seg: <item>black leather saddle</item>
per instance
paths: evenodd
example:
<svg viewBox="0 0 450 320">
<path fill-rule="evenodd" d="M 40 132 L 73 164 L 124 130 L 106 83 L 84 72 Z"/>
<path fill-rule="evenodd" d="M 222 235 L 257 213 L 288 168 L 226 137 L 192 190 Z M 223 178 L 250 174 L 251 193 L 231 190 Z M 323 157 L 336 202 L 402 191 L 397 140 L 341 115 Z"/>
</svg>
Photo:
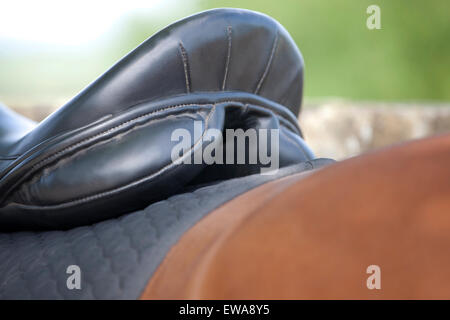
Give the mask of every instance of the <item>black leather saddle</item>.
<svg viewBox="0 0 450 320">
<path fill-rule="evenodd" d="M 170 25 L 145 41 L 60 109 L 38 124 L 23 118 L 2 106 L 0 112 L 0 230 L 60 229 L 89 224 L 142 208 L 151 203 L 165 198 L 187 188 L 259 172 L 260 164 L 174 164 L 170 154 L 177 143 L 171 138 L 174 130 L 182 128 L 195 135 L 193 122 L 201 122 L 203 133 L 212 128 L 223 132 L 227 129 L 279 129 L 279 166 L 283 167 L 313 159 L 313 154 L 304 141 L 297 122 L 302 96 L 303 59 L 292 39 L 282 26 L 267 16 L 249 11 L 232 9 L 217 9 L 194 15 Z M 193 139 L 188 149 L 180 157 L 190 157 L 205 145 Z M 247 144 L 247 152 L 253 147 Z"/>
<path fill-rule="evenodd" d="M 297 120 L 302 98 L 303 59 L 292 39 L 282 26 L 266 15 L 240 9 L 217 9 L 200 13 L 174 23 L 145 41 L 69 102 L 38 125 L 0 105 L 0 299 L 23 298 L 51 299 L 138 298 L 145 285 L 172 245 L 194 224 L 217 207 L 258 185 L 296 173 L 317 168 L 332 162 L 326 159 L 316 159 L 304 141 Z M 203 137 L 209 128 L 224 133 L 229 129 L 242 130 L 257 129 L 278 130 L 278 140 L 268 146 L 269 153 L 279 152 L 279 170 L 269 174 L 261 175 L 264 163 L 249 163 L 249 153 L 260 149 L 261 136 L 245 140 L 246 161 L 239 162 L 237 152 L 230 156 L 232 163 L 174 163 L 172 151 L 178 142 L 173 140 L 173 133 L 180 129 L 192 134 L 193 138 L 177 159 L 192 160 L 196 153 L 218 145 L 229 146 L 229 140 L 211 139 L 204 143 Z M 78 266 L 82 272 L 81 290 L 69 290 L 66 284 L 67 268 L 72 265 Z M 201 124 L 200 134 L 196 133 L 195 123 Z"/>
</svg>

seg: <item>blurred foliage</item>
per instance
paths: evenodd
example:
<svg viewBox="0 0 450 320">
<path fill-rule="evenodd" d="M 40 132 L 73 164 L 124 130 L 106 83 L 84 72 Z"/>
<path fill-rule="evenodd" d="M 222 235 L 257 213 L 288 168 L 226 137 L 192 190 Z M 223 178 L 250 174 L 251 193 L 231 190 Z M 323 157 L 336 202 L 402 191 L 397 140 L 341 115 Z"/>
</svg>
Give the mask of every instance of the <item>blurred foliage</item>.
<svg viewBox="0 0 450 320">
<path fill-rule="evenodd" d="M 44 102 L 53 97 L 72 96 L 109 67 L 122 56 L 135 47 L 153 33 L 173 21 L 202 10 L 217 7 L 239 7 L 263 12 L 277 19 L 290 33 L 301 50 L 305 60 L 305 95 L 310 98 L 335 96 L 354 99 L 373 100 L 450 100 L 450 24 L 449 20 L 450 0 L 332 0 L 287 0 L 277 1 L 247 0 L 198 0 L 194 1 L 167 1 L 164 6 L 123 17 L 108 34 L 89 46 L 65 49 L 21 50 L 10 51 L 0 46 L 0 99 L 17 100 L 37 99 Z M 366 7 L 375 3 L 381 7 L 381 30 L 367 30 L 366 25 Z"/>
<path fill-rule="evenodd" d="M 203 8 L 238 6 L 266 13 L 278 20 L 290 33 L 301 50 L 305 60 L 305 95 L 310 96 L 338 96 L 359 99 L 405 100 L 414 99 L 427 99 L 450 100 L 450 0 L 344 0 L 322 1 L 318 0 L 246 1 L 235 1 L 203 0 Z M 377 4 L 381 10 L 381 30 L 369 30 L 366 26 L 366 8 L 372 4 Z"/>
</svg>

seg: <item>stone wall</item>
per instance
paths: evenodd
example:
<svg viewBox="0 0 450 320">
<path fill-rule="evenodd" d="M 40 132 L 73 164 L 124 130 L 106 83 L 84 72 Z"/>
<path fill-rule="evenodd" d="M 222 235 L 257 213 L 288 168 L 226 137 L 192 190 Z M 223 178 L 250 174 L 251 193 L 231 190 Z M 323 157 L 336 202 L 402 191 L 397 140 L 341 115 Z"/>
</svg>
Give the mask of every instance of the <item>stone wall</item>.
<svg viewBox="0 0 450 320">
<path fill-rule="evenodd" d="M 337 101 L 324 102 L 306 105 L 300 117 L 300 124 L 302 128 L 307 142 L 312 148 L 317 156 L 341 159 L 356 155 L 373 149 L 409 140 L 446 132 L 450 132 L 450 104 L 402 103 L 377 103 Z"/>
</svg>

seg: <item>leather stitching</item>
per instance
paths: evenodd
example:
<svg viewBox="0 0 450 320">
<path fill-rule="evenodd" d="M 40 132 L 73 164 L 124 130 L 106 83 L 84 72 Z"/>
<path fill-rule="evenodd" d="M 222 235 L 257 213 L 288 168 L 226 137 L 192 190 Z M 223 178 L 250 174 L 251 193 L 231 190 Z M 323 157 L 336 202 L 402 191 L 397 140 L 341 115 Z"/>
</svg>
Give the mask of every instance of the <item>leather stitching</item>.
<svg viewBox="0 0 450 320">
<path fill-rule="evenodd" d="M 273 60 L 273 58 L 275 54 L 275 52 L 278 46 L 278 37 L 279 39 L 278 33 L 277 33 L 274 40 L 270 56 L 266 65 L 266 67 L 260 80 L 258 83 L 256 88 L 254 92 L 256 94 L 258 94 L 263 83 L 267 75 Z"/>
<path fill-rule="evenodd" d="M 186 89 L 187 93 L 190 93 L 191 91 L 190 78 L 190 70 L 188 56 L 186 51 L 184 47 L 180 41 L 179 44 L 182 59 L 184 70 L 185 79 L 186 85 Z"/>
<path fill-rule="evenodd" d="M 36 164 L 32 166 L 31 170 L 35 170 L 44 163 L 50 162 L 55 158 L 64 153 L 69 152 L 74 149 L 81 145 L 93 140 L 103 135 L 108 134 L 121 128 L 133 122 L 135 122 L 152 115 L 153 114 L 173 109 L 178 109 L 184 107 L 195 106 L 199 106 L 212 105 L 210 104 L 182 104 L 180 105 L 170 106 L 153 111 L 137 117 L 124 122 L 107 130 L 106 130 L 67 147 L 40 161 Z M 113 138 L 105 140 L 108 141 Z"/>
<path fill-rule="evenodd" d="M 40 169 L 44 170 L 49 167 L 44 166 L 58 157 L 75 149 L 103 135 L 108 134 L 121 128 L 131 123 L 152 115 L 153 114 L 169 110 L 192 106 L 205 106 L 212 105 L 213 107 L 208 115 L 207 120 L 214 111 L 217 103 L 237 103 L 241 104 L 241 102 L 232 100 L 223 100 L 213 104 L 209 103 L 205 104 L 194 103 L 186 104 L 182 104 L 165 107 L 145 114 L 129 120 L 122 123 L 109 129 L 87 138 L 79 142 L 69 146 L 53 154 L 33 165 L 30 171 L 38 170 Z M 49 206 L 39 206 L 40 208 L 51 207 L 49 208 L 56 207 L 60 205 L 68 205 L 72 202 L 79 201 L 83 202 L 84 197 L 79 199 L 73 200 L 65 203 Z M 281 114 L 276 113 L 280 121 L 289 127 L 293 127 L 290 121 L 284 118 Z M 32 207 L 34 206 L 16 202 L 16 204 L 25 207 Z M 257 106 L 263 109 L 273 112 L 271 109 L 263 106 Z M 115 138 L 115 136 L 108 139 L 99 141 L 100 142 L 107 142 Z M 87 149 L 86 147 L 77 151 L 77 153 Z M 85 198 L 98 196 L 96 194 Z M 127 186 L 116 188 L 117 190 Z M 139 180 L 145 179 L 150 177 L 146 177 Z M 22 183 L 22 187 L 26 184 L 25 183 Z M 62 160 L 66 158 L 62 158 L 57 160 Z M 28 181 L 34 179 L 31 177 Z M 33 176 L 37 176 L 36 172 Z M 90 146 L 95 146 L 96 143 Z M 79 202 L 75 202 L 74 204 L 80 203 Z M 16 187 L 20 189 L 20 186 Z M 109 194 L 105 194 L 106 197 Z M 203 137 L 205 130 L 202 136 Z"/>
<path fill-rule="evenodd" d="M 19 203 L 15 203 L 23 207 L 55 208 L 65 207 L 74 205 L 98 199 L 115 193 L 144 181 L 154 176 L 161 174 L 176 164 L 170 163 L 157 171 L 140 179 L 119 187 L 115 188 L 111 190 L 102 192 L 92 195 L 69 201 L 54 205 L 50 205 L 38 206 L 30 205 Z M 202 135 L 199 140 L 195 142 L 193 146 L 188 150 L 188 152 L 182 155 L 181 159 L 190 154 L 194 148 L 196 148 L 201 141 L 205 134 L 208 127 L 208 124 L 212 114 L 215 112 L 216 107 L 215 103 L 211 109 L 211 110 L 205 120 L 205 127 L 203 131 Z M 111 137 L 111 138 L 102 142 L 110 141 L 115 137 Z M 46 167 L 43 167 L 41 169 L 45 171 Z M 114 127 L 116 128 L 123 125 L 124 124 Z M 130 120 L 123 124 L 133 121 Z M 135 119 L 144 117 L 145 115 L 142 116 Z M 115 128 L 113 128 L 106 131 L 107 132 Z M 199 106 L 199 103 L 194 105 Z M 211 105 L 210 103 L 205 105 Z M 171 107 L 164 109 L 166 110 Z M 155 112 L 149 113 L 151 114 Z M 62 158 L 58 160 L 62 160 Z"/>
<path fill-rule="evenodd" d="M 79 146 L 92 140 L 94 140 L 100 136 L 107 134 L 129 124 L 130 123 L 141 119 L 149 116 L 153 114 L 173 109 L 178 109 L 183 107 L 198 106 L 207 106 L 213 104 L 206 104 L 192 103 L 190 104 L 183 104 L 166 107 L 150 112 L 135 118 L 129 120 L 109 129 L 99 133 L 91 137 L 85 139 L 79 142 L 69 146 L 40 161 L 36 164 L 32 166 L 31 171 L 35 170 L 44 163 L 51 162 L 53 159 L 66 152 L 70 152 L 71 150 L 75 149 Z M 292 126 L 289 120 L 283 118 L 281 115 L 277 114 L 280 120 L 286 124 Z M 224 100 L 219 103 L 240 103 L 239 101 L 227 100 Z M 266 110 L 274 111 L 270 109 L 263 106 L 257 106 Z"/>
<path fill-rule="evenodd" d="M 72 150 L 101 136 L 107 134 L 116 130 L 132 122 L 149 116 L 153 114 L 165 111 L 172 109 L 182 108 L 183 107 L 198 106 L 213 105 L 211 104 L 189 103 L 191 104 L 182 104 L 174 105 L 158 109 L 129 120 L 122 123 L 107 130 L 101 132 L 95 135 L 82 140 L 63 149 L 49 156 L 32 166 L 29 172 L 40 169 L 40 166 L 53 161 L 57 157 L 67 152 L 71 152 Z M 298 131 L 302 137 L 301 131 L 298 126 L 293 125 L 289 120 L 284 118 L 281 114 L 270 108 L 263 106 L 259 105 L 257 106 L 261 108 L 273 112 L 277 115 L 279 120 L 289 127 L 294 131 Z M 236 103 L 240 104 L 243 102 L 232 100 L 220 100 L 215 103 Z"/>
<path fill-rule="evenodd" d="M 231 58 L 232 37 L 232 26 L 228 26 L 227 31 L 228 46 L 227 51 L 227 57 L 225 66 L 225 70 L 223 82 L 222 87 L 222 91 L 226 90 L 225 89 L 228 73 L 229 66 Z"/>
</svg>

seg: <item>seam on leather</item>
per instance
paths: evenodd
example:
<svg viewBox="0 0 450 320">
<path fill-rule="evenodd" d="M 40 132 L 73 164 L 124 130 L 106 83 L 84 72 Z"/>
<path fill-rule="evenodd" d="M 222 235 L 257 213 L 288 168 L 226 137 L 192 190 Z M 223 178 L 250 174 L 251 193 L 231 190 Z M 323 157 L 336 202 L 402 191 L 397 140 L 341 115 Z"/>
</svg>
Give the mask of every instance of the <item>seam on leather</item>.
<svg viewBox="0 0 450 320">
<path fill-rule="evenodd" d="M 272 109 L 272 108 L 257 104 L 261 108 L 268 110 L 276 114 L 281 121 L 288 124 L 289 127 L 294 128 L 294 131 L 298 131 L 301 137 L 303 137 L 302 131 L 298 124 L 296 125 L 287 118 L 281 114 L 276 110 Z M 169 107 L 161 108 L 150 113 L 161 112 L 173 107 L 173 108 L 185 106 L 196 106 L 211 105 L 214 103 L 190 103 L 186 104 L 179 104 L 173 105 Z M 220 99 L 215 102 L 215 104 L 224 103 L 240 103 L 244 104 L 246 99 L 242 99 L 242 101 L 238 100 L 232 100 Z M 127 108 L 127 110 L 140 104 L 145 103 L 150 101 L 146 99 L 138 102 Z M 293 113 L 287 106 L 282 105 L 289 113 Z M 24 154 L 20 154 L 22 155 L 17 155 L 11 156 L 16 158 L 10 160 L 15 160 Z M 149 115 L 151 113 L 142 115 L 142 117 Z M 102 132 L 98 134 L 101 135 L 107 132 Z M 58 137 L 61 135 L 56 135 L 53 139 Z M 88 139 L 93 138 L 96 136 L 85 138 Z M 129 121 L 131 121 L 138 118 L 134 118 Z M 33 167 L 29 170 L 33 170 L 34 166 Z M 61 133 L 65 135 L 65 132 Z M 258 95 L 258 97 L 262 97 Z M 294 118 L 296 118 L 294 114 Z"/>
<path fill-rule="evenodd" d="M 111 137 L 105 140 L 101 140 L 93 144 L 78 150 L 65 157 L 59 158 L 55 162 L 42 167 L 25 182 L 18 188 L 20 189 L 29 184 L 33 184 L 37 182 L 48 175 L 55 170 L 59 168 L 58 164 L 63 160 L 70 161 L 74 158 L 78 156 L 81 152 L 88 151 L 95 148 L 100 145 L 106 144 L 115 139 L 119 135 L 126 135 L 136 130 L 149 125 L 160 119 L 151 119 L 146 122 L 142 124 L 135 125 L 128 130 L 124 132 L 119 132 L 118 134 Z M 44 171 L 48 170 L 48 172 Z M 16 191 L 19 192 L 20 190 Z"/>
<path fill-rule="evenodd" d="M 165 107 L 152 111 L 126 121 L 92 136 L 84 139 L 83 140 L 68 146 L 38 162 L 28 170 L 31 171 L 45 169 L 45 164 L 54 160 L 59 156 L 67 152 L 70 152 L 83 144 L 95 139 L 100 136 L 107 134 L 124 126 L 130 123 L 149 116 L 153 114 L 162 112 L 173 109 L 194 106 L 199 106 L 199 107 L 211 105 L 215 108 L 216 104 L 229 103 L 233 103 L 244 104 L 244 102 L 235 100 L 228 100 L 225 99 L 217 101 L 216 103 L 198 103 L 178 104 Z M 281 114 L 271 108 L 257 104 L 258 107 L 274 113 L 280 121 L 287 127 L 296 128 L 292 131 L 298 131 L 302 137 L 300 128 L 292 123 Z M 16 189 L 20 189 L 25 184 L 38 174 L 37 172 L 25 181 L 13 188 Z M 114 138 L 114 136 L 109 139 L 99 141 L 88 147 L 93 146 L 98 143 L 107 141 Z M 14 202 L 18 205 L 28 206 L 25 204 Z M 78 150 L 81 151 L 86 149 L 86 148 Z M 38 167 L 44 164 L 44 167 Z"/>
<path fill-rule="evenodd" d="M 122 123 L 107 130 L 101 132 L 95 135 L 82 140 L 82 141 L 78 142 L 63 149 L 40 161 L 36 164 L 32 166 L 31 170 L 33 170 L 37 167 L 39 167 L 42 163 L 50 161 L 57 157 L 61 154 L 65 152 L 75 148 L 87 142 L 105 134 L 107 134 L 129 124 L 129 123 L 137 121 L 141 119 L 149 116 L 153 114 L 169 110 L 174 109 L 191 106 L 198 106 L 213 105 L 211 104 L 197 104 L 184 104 L 166 107 L 150 112 L 132 119 L 126 121 Z M 148 119 L 151 121 L 152 119 Z"/>
<path fill-rule="evenodd" d="M 50 168 L 45 165 L 56 160 L 59 161 L 69 158 L 74 155 L 74 154 L 67 157 L 57 158 L 65 153 L 70 152 L 74 149 L 85 143 L 89 143 L 91 140 L 95 140 L 96 138 L 109 133 L 129 124 L 130 123 L 138 121 L 143 118 L 150 116 L 154 114 L 174 109 L 180 109 L 185 107 L 196 106 L 202 107 L 212 105 L 211 103 L 205 104 L 192 103 L 190 104 L 181 104 L 169 106 L 152 111 L 131 119 L 123 122 L 117 125 L 78 142 L 68 146 L 57 152 L 43 159 L 31 167 L 28 171 L 37 171 L 29 177 L 14 188 L 19 191 L 11 191 L 14 192 L 20 192 L 20 189 L 25 185 L 29 183 L 34 183 L 35 177 L 38 176 L 41 171 Z M 95 146 L 100 143 L 108 142 L 110 140 L 114 139 L 116 134 L 108 139 L 99 140 L 93 144 L 75 151 L 75 154 L 77 154 L 90 148 Z M 154 119 L 150 118 L 145 124 L 151 123 Z M 133 126 L 130 130 L 134 129 Z M 44 166 L 41 167 L 42 163 Z M 128 133 L 129 131 L 124 132 Z"/>
<path fill-rule="evenodd" d="M 264 71 L 255 89 L 254 94 L 258 94 L 265 79 L 272 64 L 273 59 L 275 54 L 275 52 L 278 46 L 278 41 L 279 37 L 278 32 L 277 32 L 273 43 L 271 53 L 268 60 Z"/>
<path fill-rule="evenodd" d="M 201 106 L 214 105 L 221 103 L 233 103 L 244 104 L 245 98 L 243 101 L 237 100 L 224 99 L 220 99 L 214 103 L 197 103 L 177 104 L 161 108 L 144 114 L 126 121 L 106 130 L 68 146 L 57 152 L 45 158 L 34 165 L 27 171 L 39 170 L 41 165 L 52 161 L 59 156 L 64 153 L 69 152 L 81 145 L 95 139 L 100 136 L 107 134 L 112 131 L 116 130 L 121 127 L 126 125 L 131 122 L 135 121 L 153 114 L 173 109 L 192 106 Z M 283 115 L 269 107 L 258 104 L 258 107 L 273 113 L 277 116 L 279 120 L 289 127 L 293 131 L 299 133 L 301 137 L 303 136 L 300 127 L 296 125 L 286 118 Z M 26 182 L 22 182 L 12 188 L 15 189 L 22 187 L 20 185 Z M 34 174 L 26 180 L 28 181 L 33 178 Z"/>
<path fill-rule="evenodd" d="M 181 41 L 180 43 L 179 41 L 179 45 L 181 56 L 184 69 L 185 80 L 186 86 L 186 92 L 189 94 L 191 91 L 190 78 L 190 70 L 189 61 L 188 57 L 187 52 L 184 47 Z"/>
<path fill-rule="evenodd" d="M 43 209 L 47 208 L 49 209 L 54 208 L 69 207 L 78 204 L 87 202 L 105 197 L 138 184 L 154 176 L 158 176 L 175 165 L 172 161 L 157 171 L 139 179 L 116 188 L 106 191 L 65 202 L 53 205 L 32 205 L 15 202 L 13 203 L 23 208 L 36 208 Z M 199 140 L 196 141 L 186 153 L 184 153 L 180 159 L 191 153 L 194 148 L 201 142 L 208 128 L 209 121 L 216 108 L 216 104 L 205 104 L 213 106 L 205 119 L 205 127 Z M 111 139 L 104 140 L 101 142 L 106 142 L 113 139 L 114 137 L 109 138 Z M 42 166 L 41 170 L 45 170 L 47 168 Z M 18 188 L 22 188 L 25 184 Z M 194 105 L 199 106 L 199 103 Z M 58 159 L 63 160 L 64 158 Z M 82 151 L 83 149 L 78 150 Z"/>
<path fill-rule="evenodd" d="M 225 89 L 227 79 L 228 75 L 228 71 L 231 58 L 232 37 L 232 26 L 228 26 L 227 29 L 227 36 L 228 44 L 227 53 L 227 57 L 225 67 L 224 77 L 222 85 L 222 91 L 226 90 Z"/>
<path fill-rule="evenodd" d="M 152 114 L 161 112 L 173 109 L 176 109 L 184 107 L 203 106 L 213 105 L 214 106 L 219 103 L 238 103 L 243 104 L 243 102 L 234 100 L 223 100 L 216 103 L 199 103 L 179 104 L 166 107 L 155 110 L 126 121 L 122 123 L 107 130 L 101 132 L 93 136 L 86 138 L 81 141 L 67 147 L 55 153 L 40 161 L 31 167 L 31 171 L 42 164 L 42 163 L 47 161 L 51 158 L 58 157 L 62 153 L 70 149 L 76 148 L 79 145 L 85 143 L 98 137 L 102 135 L 106 134 L 130 123 L 131 122 L 147 117 Z M 282 115 L 275 111 L 270 108 L 264 106 L 258 105 L 258 107 L 268 111 L 272 112 L 277 115 L 278 119 L 280 120 L 289 126 L 294 126 L 289 120 L 285 119 Z"/>
<path fill-rule="evenodd" d="M 91 145 L 85 147 L 77 150 L 75 152 L 68 155 L 60 158 L 56 160 L 56 163 L 53 163 L 53 159 L 49 162 L 51 163 L 39 168 L 33 175 L 17 187 L 17 193 L 20 193 L 22 189 L 37 182 L 44 177 L 54 170 L 58 168 L 58 162 L 65 160 L 70 160 L 75 157 L 81 152 L 97 147 L 98 145 L 107 143 L 114 139 L 118 135 L 127 134 L 137 129 L 150 124 L 159 119 L 152 118 L 146 122 L 139 125 L 139 124 L 132 127 L 128 130 L 124 132 L 120 132 L 111 137 L 107 139 L 100 140 Z M 116 128 L 126 123 L 131 122 L 131 120 L 110 129 L 110 130 Z M 140 119 L 140 118 L 146 116 L 144 115 L 136 118 L 132 120 Z M 26 199 L 28 197 L 21 197 L 22 199 Z M 194 104 L 195 106 L 199 106 L 199 104 Z M 184 107 L 188 105 L 183 105 L 180 107 Z M 44 171 L 49 170 L 49 173 Z M 110 131 L 108 129 L 104 132 Z M 20 205 L 22 203 L 16 202 Z M 213 105 L 211 104 L 205 104 L 208 105 Z M 168 109 L 167 107 L 164 111 Z"/>
</svg>

